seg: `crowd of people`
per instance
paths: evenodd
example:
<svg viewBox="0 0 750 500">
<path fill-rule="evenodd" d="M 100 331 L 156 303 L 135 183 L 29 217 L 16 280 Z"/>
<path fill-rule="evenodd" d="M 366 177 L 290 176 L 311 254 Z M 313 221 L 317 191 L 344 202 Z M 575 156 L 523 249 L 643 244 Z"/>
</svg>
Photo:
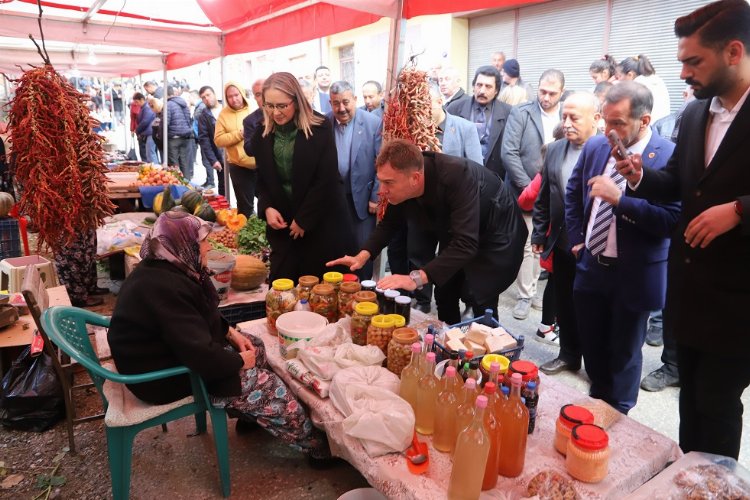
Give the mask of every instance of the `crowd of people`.
<svg viewBox="0 0 750 500">
<path fill-rule="evenodd" d="M 497 316 L 498 296 L 515 281 L 519 293 L 512 316 L 525 321 L 531 308 L 544 309 L 537 340 L 560 346 L 558 357 L 539 367 L 548 374 L 585 369 L 591 381 L 590 393 L 626 414 L 636 403 L 640 386 L 652 390 L 680 384 L 680 443 L 684 451 L 703 451 L 738 457 L 742 423 L 741 395 L 750 382 L 750 346 L 739 315 L 750 299 L 748 268 L 742 261 L 750 252 L 750 179 L 741 147 L 748 139 L 750 76 L 750 6 L 743 0 L 719 0 L 675 21 L 683 78 L 698 98 L 671 114 L 668 92 L 645 54 L 616 61 L 608 54 L 591 63 L 592 91 L 566 89 L 564 73 L 550 67 L 532 85 L 521 77 L 521 64 L 498 51 L 475 72 L 468 92 L 454 67 L 435 68 L 429 72 L 433 120 L 442 152 L 423 151 L 403 139 L 382 143 L 383 88 L 373 80 L 361 86 L 362 104 L 351 82 L 335 81 L 328 67 L 317 67 L 313 83 L 281 71 L 251 85 L 257 111 L 240 83 L 228 81 L 220 104 L 212 87 L 202 87 L 197 93 L 204 107 L 192 114 L 175 86 L 167 86 L 169 159 L 191 176 L 190 152 L 197 139 L 207 171 L 229 168 L 241 213 L 253 214 L 255 198 L 271 244 L 271 279 L 318 275 L 334 265 L 353 270 L 363 278 L 372 276 L 371 262 L 386 246 L 391 273 L 377 283 L 382 288 L 398 288 L 414 294 L 417 308 L 430 311 L 433 292 L 439 318 L 451 324 L 461 320 L 460 300 L 471 315 L 490 307 Z M 150 155 L 148 131 L 155 132 L 161 88 L 151 81 L 137 97 L 136 130 L 145 135 L 145 156 Z M 198 253 L 200 228 L 192 228 L 190 261 L 152 243 L 145 246 L 148 258 L 169 261 L 191 279 L 202 284 Z M 641 381 L 642 347 L 648 336 L 656 344 L 666 297 L 663 333 L 665 366 Z M 550 271 L 544 297 L 537 292 L 542 266 Z M 110 336 L 115 335 L 126 309 L 118 303 Z M 242 352 L 253 350 L 230 332 L 229 343 Z M 248 368 L 247 356 L 235 356 L 226 367 Z M 379 224 L 375 224 L 379 196 L 389 203 Z M 219 338 L 227 332 L 212 323 L 204 334 Z M 161 225 L 189 223 L 167 220 Z M 257 409 L 242 407 L 249 416 Z"/>
</svg>

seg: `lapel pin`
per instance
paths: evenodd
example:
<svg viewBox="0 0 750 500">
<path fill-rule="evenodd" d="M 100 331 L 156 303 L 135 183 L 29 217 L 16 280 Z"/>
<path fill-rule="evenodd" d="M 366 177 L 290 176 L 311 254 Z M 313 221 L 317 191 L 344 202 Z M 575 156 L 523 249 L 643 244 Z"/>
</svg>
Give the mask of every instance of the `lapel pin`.
<svg viewBox="0 0 750 500">
<path fill-rule="evenodd" d="M 655 152 L 650 152 L 648 156 L 649 159 L 653 159 L 656 155 Z"/>
</svg>

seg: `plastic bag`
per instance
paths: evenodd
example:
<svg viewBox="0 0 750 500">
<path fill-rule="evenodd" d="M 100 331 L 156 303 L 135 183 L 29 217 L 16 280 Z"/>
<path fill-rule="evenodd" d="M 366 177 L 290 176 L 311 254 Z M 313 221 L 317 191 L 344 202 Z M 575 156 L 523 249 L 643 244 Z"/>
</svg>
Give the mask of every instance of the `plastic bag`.
<svg viewBox="0 0 750 500">
<path fill-rule="evenodd" d="M 298 350 L 297 357 L 312 373 L 323 380 L 331 380 L 340 369 L 355 366 L 381 366 L 385 356 L 377 346 L 360 346 L 347 342 L 334 347 L 325 346 L 319 347 L 308 347 Z"/>
<path fill-rule="evenodd" d="M 410 444 L 415 423 L 415 417 L 411 406 L 393 391 L 398 391 L 398 377 L 381 367 L 353 367 L 340 370 L 334 377 L 330 388 L 329 397 L 336 408 L 346 416 L 342 423 L 346 435 L 359 439 L 369 456 L 373 457 L 405 450 Z"/>
<path fill-rule="evenodd" d="M 24 349 L 21 354 L 13 363 L 10 369 L 3 378 L 0 388 L 0 423 L 5 426 L 16 429 L 40 432 L 46 430 L 65 416 L 65 406 L 62 386 L 48 354 L 44 352 L 34 357 L 30 356 L 30 346 Z"/>
<path fill-rule="evenodd" d="M 122 250 L 130 246 L 137 245 L 142 245 L 145 235 L 134 222 L 127 220 L 122 221 L 117 221 L 103 225 L 97 229 L 97 254 L 102 255 L 118 250 Z"/>
</svg>

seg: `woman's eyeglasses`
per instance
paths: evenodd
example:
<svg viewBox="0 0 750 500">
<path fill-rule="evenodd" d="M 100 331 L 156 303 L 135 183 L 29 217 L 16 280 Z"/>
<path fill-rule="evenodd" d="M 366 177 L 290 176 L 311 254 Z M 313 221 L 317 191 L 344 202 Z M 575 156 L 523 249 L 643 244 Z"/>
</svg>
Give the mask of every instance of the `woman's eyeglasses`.
<svg viewBox="0 0 750 500">
<path fill-rule="evenodd" d="M 263 107 L 270 111 L 279 110 L 279 111 L 283 111 L 288 107 L 293 104 L 294 101 L 289 101 L 291 102 L 278 104 L 266 103 L 263 104 Z"/>
</svg>

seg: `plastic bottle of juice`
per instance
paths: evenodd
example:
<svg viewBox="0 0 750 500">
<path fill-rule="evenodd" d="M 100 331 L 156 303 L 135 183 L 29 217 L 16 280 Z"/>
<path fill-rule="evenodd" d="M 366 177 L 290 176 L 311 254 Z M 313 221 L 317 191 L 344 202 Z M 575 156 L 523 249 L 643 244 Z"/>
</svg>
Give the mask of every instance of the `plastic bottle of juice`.
<svg viewBox="0 0 750 500">
<path fill-rule="evenodd" d="M 463 388 L 463 394 L 456 412 L 456 433 L 457 435 L 469 425 L 474 417 L 474 407 L 476 396 L 476 389 L 475 391 L 476 381 L 473 379 L 469 379 L 465 381 Z"/>
<path fill-rule="evenodd" d="M 435 366 L 435 352 L 427 352 L 426 365 L 423 374 L 418 383 L 417 396 L 416 425 L 417 432 L 424 435 L 432 435 L 434 431 L 435 413 L 439 388 L 439 380 L 434 376 Z"/>
<path fill-rule="evenodd" d="M 539 397 L 535 381 L 529 381 L 526 387 L 522 392 L 525 399 L 525 404 L 529 411 L 529 422 L 528 433 L 532 434 L 535 428 L 535 424 Z"/>
<path fill-rule="evenodd" d="M 427 333 L 424 338 L 424 347 L 420 359 L 420 378 L 424 373 L 426 368 L 427 360 L 427 354 L 433 350 L 434 335 Z"/>
<path fill-rule="evenodd" d="M 501 442 L 502 448 L 498 462 L 498 474 L 507 477 L 518 477 L 522 472 L 525 460 L 526 446 L 528 434 L 529 416 L 528 410 L 521 400 L 521 393 L 522 377 L 520 373 L 514 373 L 511 378 L 511 386 L 510 395 L 501 417 Z"/>
<path fill-rule="evenodd" d="M 483 395 L 488 398 L 488 404 L 484 416 L 485 429 L 490 439 L 490 449 L 484 473 L 481 490 L 489 490 L 496 486 L 498 478 L 497 467 L 500 442 L 500 423 L 498 419 L 497 409 L 498 409 L 497 403 L 498 399 L 496 383 L 492 382 L 487 382 L 484 387 L 484 391 Z"/>
<path fill-rule="evenodd" d="M 421 350 L 421 344 L 416 342 L 411 345 L 412 354 L 410 363 L 402 370 L 399 395 L 411 405 L 416 415 L 417 401 L 417 391 L 420 374 L 419 362 Z"/>
<path fill-rule="evenodd" d="M 455 387 L 457 383 L 455 367 L 449 366 L 446 370 L 446 375 L 444 379 L 446 382 L 445 386 L 438 396 L 435 417 L 435 429 L 433 439 L 433 445 L 438 451 L 447 452 L 452 452 L 456 443 L 457 436 L 456 427 L 456 413 L 458 405 L 458 399 L 456 395 Z"/>
<path fill-rule="evenodd" d="M 483 476 L 490 450 L 490 440 L 485 430 L 484 417 L 487 405 L 487 397 L 479 395 L 475 403 L 475 415 L 470 425 L 458 435 L 448 491 L 448 500 L 476 500 L 480 494 Z"/>
</svg>

